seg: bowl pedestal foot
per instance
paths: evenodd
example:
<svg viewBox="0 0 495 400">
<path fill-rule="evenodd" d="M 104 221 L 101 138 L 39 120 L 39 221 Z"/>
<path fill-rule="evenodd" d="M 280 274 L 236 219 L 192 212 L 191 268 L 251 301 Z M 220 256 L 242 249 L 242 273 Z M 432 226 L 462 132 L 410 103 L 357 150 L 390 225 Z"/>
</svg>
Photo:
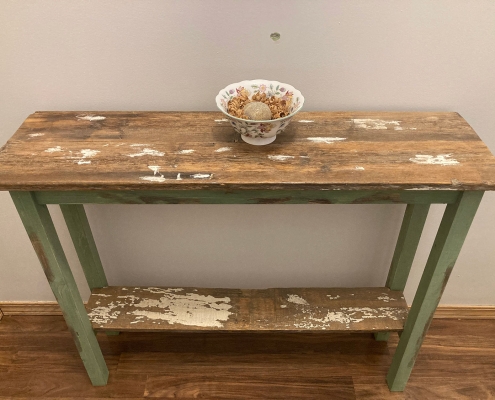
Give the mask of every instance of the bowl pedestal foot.
<svg viewBox="0 0 495 400">
<path fill-rule="evenodd" d="M 241 136 L 242 140 L 247 143 L 253 145 L 266 145 L 271 143 L 276 140 L 276 135 L 271 137 L 265 138 L 253 138 L 242 135 Z"/>
</svg>

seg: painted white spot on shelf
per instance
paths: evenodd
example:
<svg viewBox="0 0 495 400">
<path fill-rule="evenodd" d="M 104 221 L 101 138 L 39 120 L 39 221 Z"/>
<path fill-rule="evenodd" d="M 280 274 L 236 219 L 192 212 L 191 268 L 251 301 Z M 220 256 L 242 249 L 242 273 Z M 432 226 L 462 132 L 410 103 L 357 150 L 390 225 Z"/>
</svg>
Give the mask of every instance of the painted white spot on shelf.
<svg viewBox="0 0 495 400">
<path fill-rule="evenodd" d="M 212 176 L 212 174 L 201 174 L 200 173 L 196 174 L 190 175 L 192 178 L 197 179 L 202 179 L 211 178 Z"/>
<path fill-rule="evenodd" d="M 376 298 L 379 300 L 381 300 L 385 302 L 395 301 L 396 299 L 390 297 L 385 293 L 384 293 L 380 296 Z"/>
<path fill-rule="evenodd" d="M 436 156 L 430 155 L 417 155 L 413 158 L 408 159 L 411 161 L 418 164 L 441 165 L 443 166 L 460 164 L 459 162 L 452 158 L 452 154 L 440 154 Z"/>
<path fill-rule="evenodd" d="M 113 320 L 117 319 L 121 312 L 116 309 L 119 305 L 112 302 L 106 306 L 102 306 L 92 309 L 88 316 L 91 320 L 93 322 L 101 326 L 110 322 Z"/>
<path fill-rule="evenodd" d="M 200 295 L 196 293 L 178 293 L 184 289 L 166 289 L 150 288 L 152 293 L 159 293 L 164 295 L 158 299 L 141 298 L 140 302 L 130 305 L 136 308 L 144 308 L 148 310 L 134 310 L 129 313 L 136 316 L 136 320 L 141 317 L 145 317 L 149 320 L 161 321 L 165 321 L 171 324 L 180 324 L 190 326 L 213 327 L 223 328 L 223 321 L 227 321 L 232 312 L 229 311 L 232 307 L 230 303 L 231 299 L 227 297 L 220 298 L 209 295 Z M 160 310 L 152 311 L 153 308 Z"/>
<path fill-rule="evenodd" d="M 326 296 L 331 300 L 338 299 L 341 297 L 338 295 L 334 296 L 328 295 Z"/>
<path fill-rule="evenodd" d="M 359 128 L 361 128 L 371 130 L 384 130 L 388 129 L 386 125 L 400 126 L 400 121 L 389 121 L 377 119 L 352 119 L 352 122 Z"/>
<path fill-rule="evenodd" d="M 130 147 L 143 147 L 150 146 L 150 144 L 131 144 Z"/>
<path fill-rule="evenodd" d="M 195 150 L 188 149 L 186 150 L 181 150 L 175 153 L 176 154 L 190 154 L 194 152 Z"/>
<path fill-rule="evenodd" d="M 280 308 L 287 308 L 287 305 L 283 304 L 284 305 L 280 305 Z"/>
<path fill-rule="evenodd" d="M 334 137 L 310 137 L 306 139 L 314 143 L 322 143 L 331 144 L 335 142 L 346 140 L 348 138 Z"/>
<path fill-rule="evenodd" d="M 394 129 L 395 130 L 399 131 L 402 130 L 403 130 L 403 128 L 399 126 L 395 126 Z"/>
<path fill-rule="evenodd" d="M 294 294 L 291 294 L 287 295 L 287 301 L 296 304 L 305 305 L 309 305 L 309 303 L 304 299 L 298 295 Z"/>
<path fill-rule="evenodd" d="M 31 133 L 33 134 L 28 134 L 28 135 L 30 138 L 43 136 L 46 134 L 42 133 Z"/>
<path fill-rule="evenodd" d="M 62 146 L 57 146 L 55 147 L 49 148 L 44 151 L 50 153 L 56 152 L 60 152 L 64 150 L 60 147 Z"/>
<path fill-rule="evenodd" d="M 143 148 L 140 153 L 129 154 L 129 157 L 139 157 L 148 155 L 151 156 L 164 156 L 165 153 L 153 149 L 147 148 Z"/>
<path fill-rule="evenodd" d="M 270 155 L 267 157 L 271 160 L 276 161 L 284 161 L 295 158 L 293 157 L 295 156 L 281 155 Z"/>
<path fill-rule="evenodd" d="M 228 119 L 222 118 L 224 119 L 215 119 L 214 121 L 218 123 L 223 122 L 228 122 Z"/>
<path fill-rule="evenodd" d="M 300 120 L 297 122 L 304 123 L 312 123 L 315 121 L 311 120 Z"/>
<path fill-rule="evenodd" d="M 84 115 L 79 115 L 75 117 L 80 120 L 93 121 L 101 121 L 106 119 L 106 117 L 102 116 Z"/>
<path fill-rule="evenodd" d="M 220 148 L 215 150 L 215 152 L 219 153 L 224 152 L 230 151 L 233 149 L 230 147 L 222 147 Z"/>
<path fill-rule="evenodd" d="M 176 180 L 182 180 L 180 172 L 179 174 L 178 172 Z"/>
<path fill-rule="evenodd" d="M 302 311 L 309 315 L 303 319 L 304 321 L 294 324 L 295 327 L 308 329 L 321 327 L 326 325 L 330 327 L 334 323 L 344 324 L 347 329 L 351 328 L 351 324 L 363 322 L 366 319 L 372 319 L 385 318 L 395 320 L 399 319 L 404 311 L 400 308 L 385 307 L 374 309 L 367 307 L 343 307 L 336 311 L 328 311 L 326 315 L 322 317 L 317 317 L 314 311 L 308 310 Z"/>
<path fill-rule="evenodd" d="M 365 168 L 361 166 L 357 166 L 353 169 L 358 170 L 365 170 Z"/>
</svg>

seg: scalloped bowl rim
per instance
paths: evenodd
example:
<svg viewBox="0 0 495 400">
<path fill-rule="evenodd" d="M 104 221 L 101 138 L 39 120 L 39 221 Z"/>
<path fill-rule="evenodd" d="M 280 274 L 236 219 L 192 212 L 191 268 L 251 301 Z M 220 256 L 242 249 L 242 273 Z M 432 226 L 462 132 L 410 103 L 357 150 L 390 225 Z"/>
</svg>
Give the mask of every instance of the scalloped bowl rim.
<svg viewBox="0 0 495 400">
<path fill-rule="evenodd" d="M 225 88 L 221 89 L 215 98 L 217 107 L 219 108 L 221 112 L 230 118 L 243 122 L 250 123 L 272 123 L 275 121 L 282 121 L 286 119 L 291 118 L 301 110 L 304 104 L 304 97 L 299 90 L 298 90 L 291 85 L 277 81 L 268 80 L 264 79 L 255 79 L 253 80 L 246 80 L 234 83 L 228 84 Z M 259 81 L 268 82 L 272 84 L 278 84 L 283 86 L 290 87 L 295 95 L 297 91 L 300 101 L 300 105 L 297 110 L 296 110 L 287 116 L 281 118 L 266 120 L 248 120 L 240 118 L 233 116 L 224 110 L 220 104 L 220 101 L 222 98 L 223 93 L 228 87 L 233 85 L 238 86 L 243 86 L 247 83 L 252 84 Z"/>
</svg>

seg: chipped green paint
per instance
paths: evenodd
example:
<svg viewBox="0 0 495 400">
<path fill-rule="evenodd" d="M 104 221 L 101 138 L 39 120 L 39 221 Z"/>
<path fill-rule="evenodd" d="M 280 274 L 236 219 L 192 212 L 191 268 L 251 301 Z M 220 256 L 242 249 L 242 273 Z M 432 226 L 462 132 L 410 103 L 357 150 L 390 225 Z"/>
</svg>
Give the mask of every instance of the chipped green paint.
<svg viewBox="0 0 495 400">
<path fill-rule="evenodd" d="M 401 228 L 387 279 L 386 286 L 391 289 L 403 292 L 408 278 L 426 220 L 430 206 L 429 204 L 408 204 L 404 216 Z M 376 341 L 388 341 L 390 334 L 387 332 L 379 332 L 375 334 Z"/>
<path fill-rule="evenodd" d="M 322 204 L 380 204 L 401 203 L 411 204 L 454 203 L 461 192 L 449 190 L 433 190 L 427 191 L 419 190 L 403 191 L 393 190 L 371 191 L 349 190 L 274 190 L 245 190 L 229 191 L 218 189 L 220 190 L 173 190 L 165 191 L 161 190 L 137 191 L 44 191 L 36 192 L 36 199 L 41 204 L 87 204 L 91 203 L 102 204 L 309 204 L 313 203 Z"/>
<path fill-rule="evenodd" d="M 90 227 L 84 208 L 83 204 L 61 204 L 60 207 L 62 212 L 76 251 L 88 283 L 90 289 L 99 288 L 108 286 L 107 280 L 104 271 Z"/>
<path fill-rule="evenodd" d="M 483 191 L 468 191 L 462 193 L 456 203 L 447 206 L 426 265 L 402 334 L 392 361 L 387 377 L 387 381 L 391 391 L 403 391 L 406 385 L 422 343 L 426 334 L 450 274 L 459 254 L 483 195 Z"/>
<path fill-rule="evenodd" d="M 91 290 L 95 288 L 100 288 L 108 286 L 107 280 L 104 271 L 98 252 L 84 208 L 83 204 L 61 204 L 60 207 L 62 212 L 72 240 L 85 275 L 88 285 Z M 107 336 L 118 335 L 119 331 L 106 332 Z"/>
<path fill-rule="evenodd" d="M 107 384 L 108 372 L 103 356 L 72 274 L 58 237 L 50 215 L 47 206 L 38 204 L 32 192 L 11 192 L 11 196 L 30 239 L 44 269 L 51 288 L 62 310 L 65 319 L 93 385 L 100 386 Z"/>
</svg>

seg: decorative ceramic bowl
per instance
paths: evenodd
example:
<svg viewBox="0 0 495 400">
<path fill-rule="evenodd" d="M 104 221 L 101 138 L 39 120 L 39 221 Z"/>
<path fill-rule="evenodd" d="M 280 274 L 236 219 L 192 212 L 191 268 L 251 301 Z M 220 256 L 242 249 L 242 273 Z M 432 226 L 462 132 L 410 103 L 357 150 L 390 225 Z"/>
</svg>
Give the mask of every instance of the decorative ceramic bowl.
<svg viewBox="0 0 495 400">
<path fill-rule="evenodd" d="M 236 132 L 240 133 L 243 140 L 248 143 L 254 145 L 265 145 L 271 143 L 276 139 L 276 135 L 282 132 L 288 125 L 294 115 L 301 110 L 304 102 L 304 98 L 300 92 L 290 85 L 274 81 L 260 79 L 243 81 L 231 84 L 220 91 L 216 98 L 217 107 L 223 112 L 234 128 Z M 286 99 L 292 95 L 292 102 L 289 115 L 284 117 L 272 120 L 247 120 L 232 116 L 228 112 L 228 102 L 239 94 L 243 89 L 247 90 L 250 98 L 255 94 L 259 92 L 266 93 L 268 97 L 274 96 L 278 98 Z"/>
</svg>

